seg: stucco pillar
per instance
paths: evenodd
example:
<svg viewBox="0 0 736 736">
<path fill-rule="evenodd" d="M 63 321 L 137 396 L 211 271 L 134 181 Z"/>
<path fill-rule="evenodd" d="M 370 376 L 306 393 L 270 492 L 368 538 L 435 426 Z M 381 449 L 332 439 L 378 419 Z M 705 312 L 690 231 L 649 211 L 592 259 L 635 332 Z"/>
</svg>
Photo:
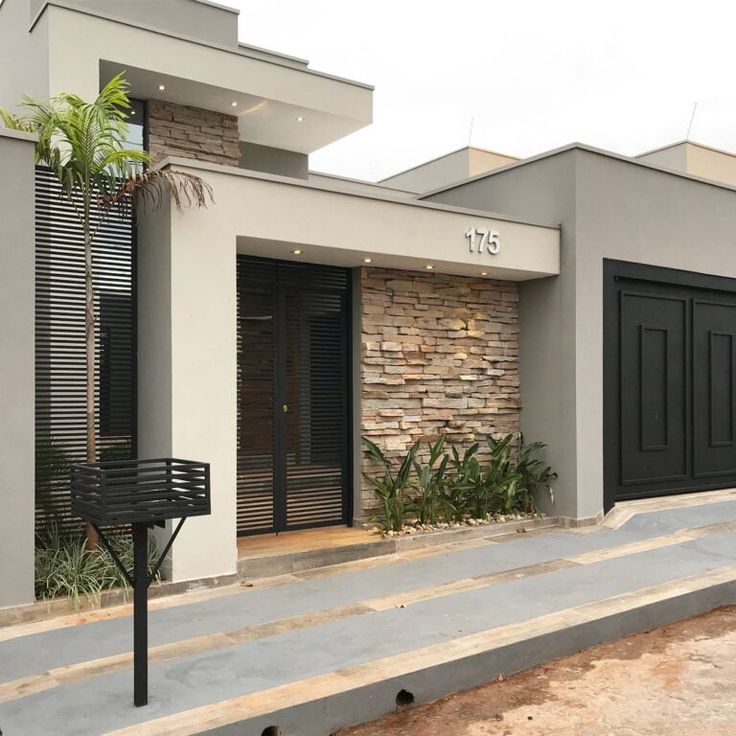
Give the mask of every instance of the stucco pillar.
<svg viewBox="0 0 736 736">
<path fill-rule="evenodd" d="M 167 571 L 172 580 L 178 581 L 234 574 L 237 562 L 236 526 L 236 238 L 219 229 L 216 204 L 205 210 L 187 209 L 181 214 L 169 205 L 144 217 L 139 230 L 138 277 L 139 339 L 139 457 L 171 456 L 211 463 L 212 515 L 188 519 L 173 548 Z"/>
<path fill-rule="evenodd" d="M 34 601 L 35 421 L 35 383 L 34 374 L 35 352 L 35 325 L 34 136 L 0 129 L 0 301 L 0 607 L 28 604 Z"/>
</svg>

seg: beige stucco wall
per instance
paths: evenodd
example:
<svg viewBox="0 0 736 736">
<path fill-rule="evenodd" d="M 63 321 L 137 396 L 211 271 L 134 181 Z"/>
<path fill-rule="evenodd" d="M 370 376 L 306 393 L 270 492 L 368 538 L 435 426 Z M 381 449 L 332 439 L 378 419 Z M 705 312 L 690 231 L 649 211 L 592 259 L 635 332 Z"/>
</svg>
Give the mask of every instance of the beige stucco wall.
<svg viewBox="0 0 736 736">
<path fill-rule="evenodd" d="M 687 143 L 687 172 L 693 175 L 716 181 L 725 183 L 732 186 L 736 186 L 736 155 L 691 143 Z"/>
<path fill-rule="evenodd" d="M 28 32 L 30 21 L 30 0 L 5 0 L 0 6 L 0 74 L 0 106 L 10 109 L 15 109 L 24 94 L 41 99 L 48 95 L 49 72 L 48 35 L 48 20 L 44 18 L 36 25 L 32 33 Z"/>
<path fill-rule="evenodd" d="M 680 172 L 687 172 L 688 145 L 685 141 L 680 143 L 662 148 L 637 156 L 636 159 L 643 162 Z"/>
<path fill-rule="evenodd" d="M 381 185 L 393 187 L 420 193 L 468 178 L 468 149 L 461 149 L 422 164 L 379 181 Z"/>
<path fill-rule="evenodd" d="M 520 160 L 515 157 L 486 150 L 471 147 L 469 150 L 468 165 L 468 176 L 470 177 L 497 169 Z"/>
<path fill-rule="evenodd" d="M 32 137 L 24 134 L 0 130 L 0 167 L 4 175 L 0 178 L 0 439 L 0 498 L 3 506 L 0 515 L 0 607 L 32 603 L 34 596 L 35 419 L 35 251 L 34 198 L 34 143 Z"/>
<path fill-rule="evenodd" d="M 133 23 L 164 28 L 183 35 L 225 45 L 237 46 L 237 11 L 228 9 L 224 4 L 219 6 L 194 0 L 113 0 L 64 0 L 68 3 L 81 8 L 126 19 Z M 29 18 L 36 15 L 46 0 L 32 0 Z"/>
<path fill-rule="evenodd" d="M 235 236 L 226 228 L 219 228 L 221 208 L 219 201 L 207 211 L 189 210 L 182 214 L 168 208 L 145 216 L 139 234 L 139 453 L 140 457 L 173 456 L 211 463 L 212 515 L 188 519 L 173 549 L 169 574 L 174 581 L 233 574 L 236 566 L 236 343 L 236 277 Z"/>
<path fill-rule="evenodd" d="M 637 156 L 637 160 L 665 168 L 733 186 L 736 186 L 736 154 L 689 141 L 683 141 L 679 143 Z"/>
</svg>

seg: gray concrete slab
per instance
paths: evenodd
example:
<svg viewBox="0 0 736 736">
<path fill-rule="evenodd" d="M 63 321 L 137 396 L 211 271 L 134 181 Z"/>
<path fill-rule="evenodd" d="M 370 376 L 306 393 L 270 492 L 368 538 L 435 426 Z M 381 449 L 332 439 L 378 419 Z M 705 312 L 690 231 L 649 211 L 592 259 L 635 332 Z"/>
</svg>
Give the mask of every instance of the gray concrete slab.
<svg viewBox="0 0 736 736">
<path fill-rule="evenodd" d="M 350 617 L 151 665 L 151 706 L 137 710 L 130 707 L 131 672 L 125 671 L 104 674 L 0 704 L 0 726 L 4 736 L 46 734 L 51 715 L 55 734 L 95 734 L 187 709 L 263 690 L 400 653 L 410 657 L 412 651 L 474 633 L 527 620 L 736 564 L 736 533 L 729 532 L 564 569 L 549 571 L 390 609 Z M 392 594 L 496 572 L 649 539 L 693 527 L 736 519 L 736 503 L 655 512 L 634 517 L 619 529 L 582 534 L 570 531 L 556 531 L 506 542 L 442 553 L 398 563 L 338 573 L 151 612 L 151 644 L 170 642 Z M 0 682 L 47 671 L 52 668 L 130 650 L 130 619 L 120 618 L 18 638 L 0 643 Z"/>
<path fill-rule="evenodd" d="M 266 589 L 246 589 L 239 594 L 151 612 L 149 638 L 152 646 L 263 623 L 431 585 L 440 585 L 460 578 L 486 575 L 651 538 L 736 517 L 736 501 L 686 509 L 677 509 L 635 516 L 618 530 L 600 528 L 594 533 L 579 534 L 562 530 L 551 531 L 529 538 L 521 535 L 516 539 L 476 548 L 463 549 L 385 566 L 343 572 Z M 70 664 L 129 651 L 131 636 L 130 620 L 118 618 L 89 624 L 77 630 L 72 637 L 67 630 L 57 630 L 0 643 L 0 682 Z"/>
</svg>

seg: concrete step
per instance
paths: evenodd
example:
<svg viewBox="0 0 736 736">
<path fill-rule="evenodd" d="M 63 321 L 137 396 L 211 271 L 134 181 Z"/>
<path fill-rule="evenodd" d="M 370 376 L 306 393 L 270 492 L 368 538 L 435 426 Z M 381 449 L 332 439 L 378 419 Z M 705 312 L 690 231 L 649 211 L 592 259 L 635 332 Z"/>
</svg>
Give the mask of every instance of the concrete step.
<svg viewBox="0 0 736 736">
<path fill-rule="evenodd" d="M 540 531 L 494 539 L 478 539 L 357 561 L 256 582 L 251 589 L 237 588 L 155 601 L 151 617 L 151 705 L 141 709 L 131 707 L 130 636 L 129 608 L 55 622 L 42 622 L 0 631 L 0 722 L 4 735 L 46 733 L 52 721 L 55 734 L 260 734 L 270 726 L 278 726 L 283 734 L 324 734 L 394 709 L 399 691 L 421 702 L 522 669 L 572 651 L 736 601 L 736 500 L 731 496 L 707 496 L 699 506 L 638 510 L 616 528 Z"/>
<path fill-rule="evenodd" d="M 344 542 L 340 544 L 298 550 L 290 549 L 279 551 L 280 538 L 272 537 L 272 549 L 249 552 L 245 545 L 238 561 L 238 578 L 245 580 L 254 580 L 301 572 L 308 570 L 432 547 L 440 547 L 451 544 L 480 539 L 493 539 L 511 534 L 551 528 L 560 525 L 557 517 L 542 517 L 508 521 L 486 525 L 470 526 L 395 536 L 371 535 L 365 542 L 361 534 L 361 542 Z M 319 532 L 315 530 L 314 535 L 319 545 Z"/>
</svg>

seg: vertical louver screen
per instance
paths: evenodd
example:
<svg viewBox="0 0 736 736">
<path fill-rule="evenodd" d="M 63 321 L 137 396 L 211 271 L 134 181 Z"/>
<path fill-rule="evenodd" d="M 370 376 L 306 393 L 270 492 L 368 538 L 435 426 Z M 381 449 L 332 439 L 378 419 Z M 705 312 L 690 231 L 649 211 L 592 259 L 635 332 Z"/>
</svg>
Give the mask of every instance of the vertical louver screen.
<svg viewBox="0 0 736 736">
<path fill-rule="evenodd" d="M 243 263 L 238 261 L 238 398 L 237 415 L 238 439 L 237 472 L 237 527 L 240 532 L 266 532 L 274 529 L 274 383 L 275 307 L 274 270 L 270 264 L 256 264 L 245 272 Z"/>
<path fill-rule="evenodd" d="M 39 529 L 52 519 L 67 528 L 78 525 L 80 521 L 70 516 L 69 463 L 85 457 L 86 413 L 84 314 L 84 278 L 83 235 L 72 206 L 60 196 L 58 184 L 49 170 L 39 167 L 36 173 L 36 444 L 36 524 Z M 135 421 L 135 323 L 133 274 L 134 232 L 132 222 L 113 213 L 100 228 L 93 247 L 96 300 L 98 451 L 101 460 L 131 458 Z"/>
<path fill-rule="evenodd" d="M 347 492 L 349 485 L 349 273 L 346 269 L 238 257 L 238 529 L 241 534 L 345 523 L 348 515 Z"/>
</svg>

